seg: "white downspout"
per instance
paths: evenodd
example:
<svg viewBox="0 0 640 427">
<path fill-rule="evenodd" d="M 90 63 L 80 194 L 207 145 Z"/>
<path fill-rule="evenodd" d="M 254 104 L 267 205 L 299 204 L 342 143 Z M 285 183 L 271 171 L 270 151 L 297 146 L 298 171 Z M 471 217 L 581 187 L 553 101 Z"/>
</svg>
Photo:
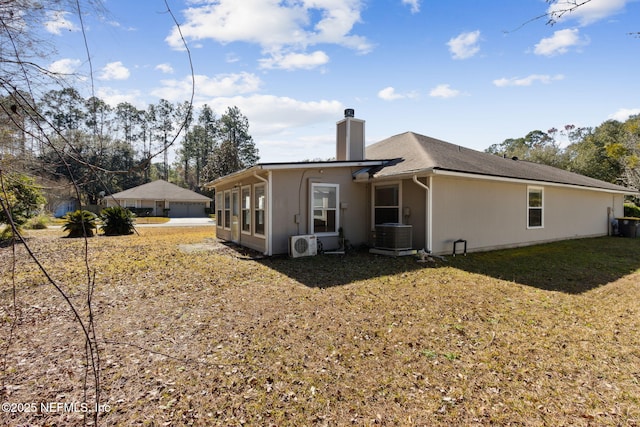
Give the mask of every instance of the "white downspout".
<svg viewBox="0 0 640 427">
<path fill-rule="evenodd" d="M 264 255 L 268 256 L 272 256 L 272 184 L 271 186 L 272 178 L 272 171 L 269 169 L 267 179 L 262 177 L 257 174 L 257 171 L 254 171 L 253 176 L 266 184 L 267 188 L 267 199 L 266 228 L 266 234 L 265 238 L 266 242 L 266 249 Z"/>
<path fill-rule="evenodd" d="M 431 176 L 427 177 L 428 182 L 428 186 L 424 184 L 418 180 L 417 175 L 413 175 L 413 182 L 424 189 L 425 189 L 425 240 L 426 248 L 425 248 L 428 253 L 431 253 L 432 249 L 432 220 L 431 222 L 432 214 L 432 195 L 430 190 L 431 184 Z"/>
</svg>

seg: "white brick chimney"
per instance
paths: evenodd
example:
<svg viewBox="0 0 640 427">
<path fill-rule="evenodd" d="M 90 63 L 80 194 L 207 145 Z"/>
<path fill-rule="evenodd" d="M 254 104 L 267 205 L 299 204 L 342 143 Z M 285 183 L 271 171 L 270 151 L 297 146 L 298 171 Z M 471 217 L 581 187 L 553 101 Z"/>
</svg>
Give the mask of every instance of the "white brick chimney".
<svg viewBox="0 0 640 427">
<path fill-rule="evenodd" d="M 358 161 L 365 160 L 365 121 L 354 118 L 354 109 L 345 109 L 344 113 L 345 118 L 337 123 L 336 144 L 336 160 L 341 161 Z"/>
</svg>

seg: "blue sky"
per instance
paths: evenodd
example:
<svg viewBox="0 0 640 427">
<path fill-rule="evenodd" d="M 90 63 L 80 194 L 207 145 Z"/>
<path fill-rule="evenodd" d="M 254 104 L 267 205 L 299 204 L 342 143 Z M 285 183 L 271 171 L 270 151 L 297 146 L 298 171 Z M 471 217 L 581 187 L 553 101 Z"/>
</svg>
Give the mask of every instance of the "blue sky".
<svg viewBox="0 0 640 427">
<path fill-rule="evenodd" d="M 355 108 L 356 117 L 365 120 L 367 145 L 407 130 L 479 150 L 537 129 L 561 128 L 567 124 L 594 127 L 609 119 L 625 120 L 631 114 L 640 114 L 640 39 L 628 33 L 640 32 L 640 3 L 636 0 L 591 0 L 550 27 L 544 18 L 527 22 L 552 10 L 543 0 L 444 1 L 406 0 L 166 0 L 189 47 L 195 76 L 195 105 L 209 104 L 220 116 L 228 106 L 238 106 L 250 123 L 250 131 L 259 149 L 262 162 L 286 162 L 335 156 L 335 122 L 342 118 L 344 108 Z M 89 13 L 83 20 L 90 53 L 95 94 L 114 106 L 125 100 L 141 108 L 162 98 L 179 103 L 191 96 L 191 72 L 187 53 L 164 0 L 105 0 L 105 14 Z M 71 14 L 57 14 L 45 28 L 58 50 L 44 65 L 51 70 L 89 76 L 89 64 L 78 17 Z M 90 94 L 90 80 L 84 78 L 73 84 L 86 95 Z"/>
</svg>

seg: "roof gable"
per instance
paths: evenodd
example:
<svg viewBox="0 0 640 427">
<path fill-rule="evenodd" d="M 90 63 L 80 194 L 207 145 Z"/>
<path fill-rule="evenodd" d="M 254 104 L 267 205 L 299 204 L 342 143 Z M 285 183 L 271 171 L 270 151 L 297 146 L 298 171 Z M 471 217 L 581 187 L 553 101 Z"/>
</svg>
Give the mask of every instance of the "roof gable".
<svg viewBox="0 0 640 427">
<path fill-rule="evenodd" d="M 128 199 L 163 200 L 203 202 L 212 200 L 205 196 L 163 180 L 157 180 L 108 196 L 117 199 Z"/>
<path fill-rule="evenodd" d="M 546 165 L 526 161 L 500 157 L 492 154 L 474 150 L 411 132 L 407 132 L 386 139 L 365 148 L 368 159 L 383 159 L 400 158 L 400 161 L 392 163 L 375 174 L 377 178 L 388 177 L 419 172 L 429 170 L 441 170 L 486 176 L 526 180 L 580 186 L 618 191 L 632 192 L 633 190 L 617 185 Z"/>
</svg>

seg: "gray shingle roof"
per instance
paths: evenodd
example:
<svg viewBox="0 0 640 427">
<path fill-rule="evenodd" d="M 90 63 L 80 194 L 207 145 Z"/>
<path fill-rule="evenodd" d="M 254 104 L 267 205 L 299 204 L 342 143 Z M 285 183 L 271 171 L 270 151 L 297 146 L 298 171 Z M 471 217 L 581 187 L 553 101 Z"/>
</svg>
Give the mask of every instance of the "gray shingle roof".
<svg viewBox="0 0 640 427">
<path fill-rule="evenodd" d="M 411 132 L 406 132 L 386 139 L 366 147 L 366 159 L 401 159 L 378 171 L 374 176 L 378 178 L 417 173 L 431 169 L 465 173 L 504 178 L 509 178 L 572 185 L 633 193 L 635 190 L 588 177 L 553 167 L 526 161 L 500 157 L 495 155 L 474 150 Z"/>
<path fill-rule="evenodd" d="M 163 180 L 157 180 L 108 196 L 121 200 L 125 199 L 148 200 L 163 200 L 187 202 L 206 202 L 212 200 L 205 196 Z"/>
</svg>

